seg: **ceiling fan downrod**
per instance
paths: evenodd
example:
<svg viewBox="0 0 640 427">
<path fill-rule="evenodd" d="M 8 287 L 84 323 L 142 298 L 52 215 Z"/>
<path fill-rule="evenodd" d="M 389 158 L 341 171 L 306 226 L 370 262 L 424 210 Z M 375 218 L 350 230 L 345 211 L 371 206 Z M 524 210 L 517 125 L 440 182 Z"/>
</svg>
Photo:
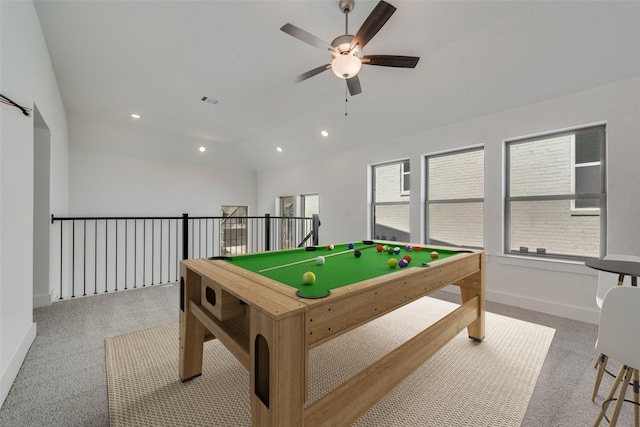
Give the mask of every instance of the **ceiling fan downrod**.
<svg viewBox="0 0 640 427">
<path fill-rule="evenodd" d="M 339 0 L 339 5 L 340 9 L 345 15 L 345 35 L 348 34 L 348 17 L 349 13 L 353 10 L 354 4 L 354 0 Z"/>
</svg>

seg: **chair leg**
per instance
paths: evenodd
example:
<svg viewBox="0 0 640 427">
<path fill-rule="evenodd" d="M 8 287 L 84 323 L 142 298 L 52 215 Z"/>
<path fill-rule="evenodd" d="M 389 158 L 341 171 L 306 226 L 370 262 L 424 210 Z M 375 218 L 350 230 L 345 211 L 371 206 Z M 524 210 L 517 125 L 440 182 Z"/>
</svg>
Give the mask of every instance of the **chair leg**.
<svg viewBox="0 0 640 427">
<path fill-rule="evenodd" d="M 595 361 L 594 365 L 594 369 L 598 367 L 600 361 L 603 355 L 604 354 L 600 353 L 599 354 Z"/>
<path fill-rule="evenodd" d="M 628 385 L 631 380 L 634 369 L 630 367 L 626 367 L 626 371 L 623 380 L 619 395 L 617 399 L 615 408 L 610 422 L 610 426 L 613 427 L 617 424 L 618 417 L 622 406 Z"/>
<path fill-rule="evenodd" d="M 621 381 L 624 374 L 626 370 L 626 366 L 622 365 L 613 383 L 605 400 L 606 402 L 612 398 L 616 391 L 618 386 Z M 603 403 L 599 414 L 594 424 L 594 427 L 598 427 L 602 419 L 607 408 L 607 403 Z"/>
<path fill-rule="evenodd" d="M 639 374 L 638 369 L 635 369 L 633 373 L 633 383 L 634 403 L 635 401 L 634 408 L 634 427 L 640 427 L 639 421 L 640 409 L 639 405 L 640 403 L 640 391 Z"/>
<path fill-rule="evenodd" d="M 605 354 L 600 353 L 596 362 L 597 372 L 593 390 L 592 395 L 592 402 L 594 402 L 600 386 L 603 374 L 607 364 L 608 360 L 608 356 L 604 355 Z"/>
</svg>

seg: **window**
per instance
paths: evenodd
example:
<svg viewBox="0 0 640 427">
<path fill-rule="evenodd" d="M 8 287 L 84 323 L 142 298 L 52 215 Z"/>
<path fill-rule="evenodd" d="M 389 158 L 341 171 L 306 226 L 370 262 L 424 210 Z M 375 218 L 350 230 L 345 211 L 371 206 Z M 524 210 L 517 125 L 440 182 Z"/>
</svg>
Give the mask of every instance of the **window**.
<svg viewBox="0 0 640 427">
<path fill-rule="evenodd" d="M 220 243 L 221 247 L 221 254 L 230 255 L 242 254 L 247 253 L 247 220 L 248 210 L 247 206 L 221 206 L 223 219 L 220 224 L 220 229 L 221 239 Z"/>
<path fill-rule="evenodd" d="M 372 234 L 377 239 L 402 241 L 406 242 L 410 240 L 409 188 L 409 160 L 372 166 L 371 172 L 372 187 Z M 406 194 L 402 194 L 406 188 Z"/>
<path fill-rule="evenodd" d="M 562 258 L 579 259 L 598 257 L 605 252 L 606 212 L 605 126 L 593 126 L 506 142 L 505 252 Z"/>
<path fill-rule="evenodd" d="M 572 149 L 571 157 L 572 163 L 572 188 L 575 193 L 583 194 L 600 192 L 600 133 L 595 131 L 590 132 L 582 132 L 572 135 L 571 147 Z M 574 214 L 599 214 L 599 204 L 597 200 L 591 199 L 578 199 L 572 201 L 572 209 Z"/>
<path fill-rule="evenodd" d="M 284 196 L 279 198 L 279 205 L 280 223 L 279 232 L 280 240 L 279 238 L 280 249 L 288 249 L 296 247 L 295 239 L 296 239 L 294 226 L 296 221 L 293 219 L 295 216 L 295 200 L 294 196 Z"/>
<path fill-rule="evenodd" d="M 302 216 L 305 218 L 310 218 L 314 215 L 319 215 L 319 194 L 305 194 L 300 196 Z M 304 221 L 302 228 L 302 234 L 301 238 L 304 239 L 313 231 L 313 221 Z"/>
<path fill-rule="evenodd" d="M 301 206 L 302 216 L 308 218 L 315 214 L 319 214 L 319 194 L 306 194 L 300 196 L 301 200 Z"/>
<path fill-rule="evenodd" d="M 410 162 L 407 160 L 402 163 L 401 176 L 401 195 L 406 196 L 410 195 Z"/>
<path fill-rule="evenodd" d="M 484 246 L 483 234 L 484 186 L 484 149 L 481 147 L 429 156 L 425 158 L 426 175 L 425 219 L 426 243 L 434 245 L 457 246 L 480 248 Z"/>
</svg>

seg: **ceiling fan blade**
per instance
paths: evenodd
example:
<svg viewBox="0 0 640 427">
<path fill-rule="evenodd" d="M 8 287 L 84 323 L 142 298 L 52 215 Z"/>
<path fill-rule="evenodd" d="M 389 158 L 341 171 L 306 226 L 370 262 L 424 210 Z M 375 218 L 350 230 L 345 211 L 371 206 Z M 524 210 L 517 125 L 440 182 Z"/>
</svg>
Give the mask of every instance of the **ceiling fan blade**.
<svg viewBox="0 0 640 427">
<path fill-rule="evenodd" d="M 322 50 L 334 51 L 334 48 L 330 44 L 303 30 L 289 23 L 288 23 L 281 27 L 281 31 L 282 31 L 306 43 L 318 48 Z"/>
<path fill-rule="evenodd" d="M 358 77 L 357 75 L 351 78 L 347 79 L 346 80 L 347 85 L 350 95 L 354 96 L 361 93 L 362 92 L 360 82 Z"/>
<path fill-rule="evenodd" d="M 321 66 L 306 72 L 300 75 L 295 78 L 295 82 L 298 83 L 309 78 L 314 76 L 326 70 L 331 68 L 331 64 L 328 64 Z"/>
<path fill-rule="evenodd" d="M 407 56 L 385 55 L 366 55 L 362 57 L 362 65 L 373 65 L 393 67 L 408 68 L 415 68 L 420 58 L 419 57 Z"/>
<path fill-rule="evenodd" d="M 396 10 L 394 6 L 381 0 L 367 18 L 362 25 L 354 37 L 350 46 L 350 50 L 353 50 L 357 45 L 360 50 L 377 34 L 377 32 L 381 29 Z"/>
</svg>

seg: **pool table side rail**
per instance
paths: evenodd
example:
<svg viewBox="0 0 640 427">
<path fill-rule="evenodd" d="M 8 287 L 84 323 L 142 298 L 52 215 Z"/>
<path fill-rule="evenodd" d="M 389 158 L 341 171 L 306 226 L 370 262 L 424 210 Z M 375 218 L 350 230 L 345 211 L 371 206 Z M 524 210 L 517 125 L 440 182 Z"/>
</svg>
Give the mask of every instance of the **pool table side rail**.
<svg viewBox="0 0 640 427">
<path fill-rule="evenodd" d="M 438 263 L 434 263 L 429 267 L 407 268 L 396 273 L 367 280 L 351 286 L 345 286 L 332 291 L 332 295 L 328 298 L 312 300 L 307 317 L 307 332 L 311 348 L 317 346 L 370 321 L 451 284 L 459 285 L 459 281 L 467 279 L 467 286 L 475 286 L 479 291 L 482 254 L 477 252 L 444 259 Z M 475 274 L 477 280 L 471 280 Z"/>
</svg>

